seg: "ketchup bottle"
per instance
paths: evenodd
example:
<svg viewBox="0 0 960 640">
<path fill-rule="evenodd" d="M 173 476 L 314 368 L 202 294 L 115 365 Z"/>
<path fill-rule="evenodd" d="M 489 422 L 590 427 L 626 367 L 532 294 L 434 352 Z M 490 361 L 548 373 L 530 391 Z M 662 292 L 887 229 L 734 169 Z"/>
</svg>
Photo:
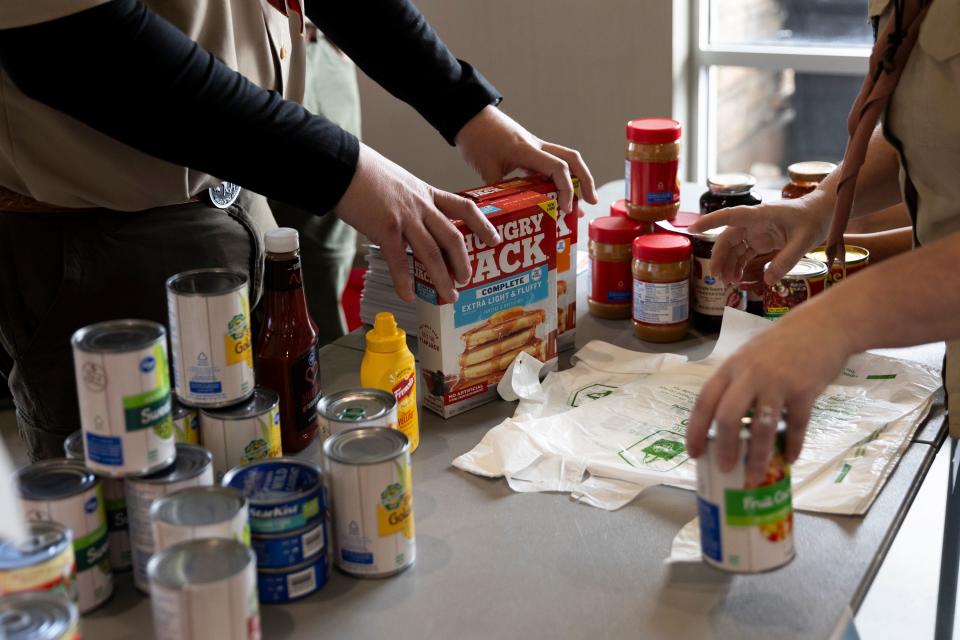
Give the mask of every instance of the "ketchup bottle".
<svg viewBox="0 0 960 640">
<path fill-rule="evenodd" d="M 315 438 L 318 428 L 317 404 L 321 396 L 317 328 L 308 311 L 301 268 L 298 231 L 290 228 L 280 228 L 265 233 L 266 254 L 264 278 L 264 316 L 256 347 L 256 371 L 258 384 L 278 392 L 282 446 L 283 453 L 293 453 L 304 449 Z"/>
</svg>

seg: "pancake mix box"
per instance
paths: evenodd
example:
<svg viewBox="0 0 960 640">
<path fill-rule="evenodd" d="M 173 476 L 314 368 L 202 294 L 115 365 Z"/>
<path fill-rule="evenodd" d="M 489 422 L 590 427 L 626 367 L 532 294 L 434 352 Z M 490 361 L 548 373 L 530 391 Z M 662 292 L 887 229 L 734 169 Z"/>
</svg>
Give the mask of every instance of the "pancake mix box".
<svg viewBox="0 0 960 640">
<path fill-rule="evenodd" d="M 559 215 L 557 221 L 557 296 L 558 300 L 557 319 L 558 351 L 573 347 L 577 314 L 576 309 L 576 272 L 580 186 L 578 178 L 573 177 L 574 195 L 572 210 Z M 535 174 L 530 176 L 507 179 L 487 186 L 465 191 L 460 194 L 473 200 L 482 206 L 483 203 L 525 191 L 532 191 L 557 199 L 556 187 L 551 177 Z"/>
<path fill-rule="evenodd" d="M 442 300 L 422 264 L 414 257 L 414 270 L 417 298 L 419 353 L 424 388 L 423 404 L 446 419 L 497 398 L 496 385 L 518 353 L 525 352 L 546 363 L 555 365 L 557 355 L 557 274 L 556 270 L 557 202 L 550 196 L 527 191 L 477 203 L 503 238 L 500 246 L 488 247 L 459 220 L 456 225 L 464 237 L 472 270 L 471 280 L 457 289 L 459 296 L 453 303 Z"/>
</svg>

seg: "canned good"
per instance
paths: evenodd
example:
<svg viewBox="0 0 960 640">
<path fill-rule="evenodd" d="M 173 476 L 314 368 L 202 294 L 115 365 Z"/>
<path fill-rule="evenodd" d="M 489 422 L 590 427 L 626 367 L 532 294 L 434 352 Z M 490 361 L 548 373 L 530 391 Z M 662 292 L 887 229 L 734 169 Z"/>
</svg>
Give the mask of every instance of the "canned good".
<svg viewBox="0 0 960 640">
<path fill-rule="evenodd" d="M 174 397 L 172 397 L 171 410 L 174 432 L 175 441 L 179 443 L 192 444 L 200 444 L 199 414 L 196 408 L 186 406 L 182 404 Z"/>
<path fill-rule="evenodd" d="M 175 463 L 162 470 L 146 476 L 126 478 L 126 495 L 132 552 L 134 581 L 137 588 L 149 594 L 149 581 L 147 575 L 147 564 L 154 551 L 154 542 L 150 516 L 150 509 L 154 501 L 185 488 L 199 486 L 208 486 L 213 484 L 212 456 L 206 449 L 194 445 L 176 444 L 177 454 Z"/>
<path fill-rule="evenodd" d="M 266 569 L 262 568 L 257 571 L 258 590 L 260 602 L 272 604 L 288 602 L 303 598 L 319 590 L 326 584 L 329 572 L 326 554 L 322 554 L 292 567 Z"/>
<path fill-rule="evenodd" d="M 157 640 L 259 640 L 261 636 L 257 593 L 256 560 L 252 551 L 240 542 L 221 538 L 192 540 L 176 544 L 156 554 L 148 564 L 155 636 Z"/>
<path fill-rule="evenodd" d="M 842 267 L 836 259 L 834 263 L 830 268 L 828 278 L 828 285 L 832 285 L 841 280 L 861 270 L 867 266 L 869 262 L 869 251 L 865 248 L 853 245 L 845 245 L 845 265 Z M 813 249 L 805 255 L 806 258 L 827 264 L 827 257 L 825 247 L 821 246 Z"/>
<path fill-rule="evenodd" d="M 727 571 L 745 573 L 755 573 L 777 568 L 791 561 L 795 554 L 793 539 L 793 518 L 790 467 L 784 456 L 786 424 L 781 420 L 777 428 L 773 451 L 769 461 L 765 479 L 759 487 L 747 488 L 745 478 L 747 444 L 750 437 L 751 417 L 744 417 L 739 436 L 740 455 L 736 466 L 728 473 L 721 472 L 717 463 L 713 429 L 709 434 L 707 449 L 697 460 L 697 498 L 703 560 L 709 564 Z"/>
<path fill-rule="evenodd" d="M 28 524 L 28 537 L 22 542 L 0 541 L 0 595 L 26 591 L 59 591 L 73 602 L 77 602 L 76 567 L 72 532 L 61 524 L 52 522 L 33 522 Z"/>
<path fill-rule="evenodd" d="M 202 538 L 225 538 L 239 541 L 250 546 L 247 499 L 237 491 L 228 487 L 212 486 L 202 486 L 183 489 L 154 501 L 150 513 L 155 550 L 159 551 L 186 540 Z"/>
<path fill-rule="evenodd" d="M 254 393 L 254 379 L 248 294 L 248 279 L 246 275 L 223 269 L 202 269 L 180 273 L 169 278 L 166 283 L 176 396 L 186 405 L 201 407 L 224 407 L 244 400 Z"/>
<path fill-rule="evenodd" d="M 764 287 L 763 302 L 764 317 L 771 319 L 780 317 L 793 308 L 824 290 L 828 271 L 824 263 L 806 258 L 802 258 L 785 276 L 775 283 Z M 764 266 L 764 271 L 769 268 L 770 262 Z"/>
<path fill-rule="evenodd" d="M 7 640 L 79 640 L 79 614 L 76 606 L 62 595 L 49 592 L 22 592 L 0 597 L 0 638 Z"/>
<path fill-rule="evenodd" d="M 109 554 L 112 572 L 127 570 L 131 567 L 131 553 L 126 508 L 124 483 L 123 479 L 106 477 L 101 479 L 109 542 Z M 64 446 L 67 459 L 83 462 L 85 458 L 82 431 L 76 431 L 66 438 Z"/>
<path fill-rule="evenodd" d="M 230 470 L 223 478 L 223 485 L 235 488 L 242 492 L 249 500 L 250 526 L 253 534 L 266 534 L 292 532 L 324 520 L 326 512 L 323 490 L 322 471 L 318 466 L 308 461 L 295 458 L 284 457 L 275 459 L 266 459 L 245 464 Z"/>
<path fill-rule="evenodd" d="M 258 386 L 250 399 L 237 405 L 223 409 L 201 411 L 201 428 L 204 445 L 213 455 L 214 470 L 218 483 L 227 471 L 236 466 L 264 458 L 277 458 L 282 456 L 279 405 L 279 397 L 273 390 Z"/>
<path fill-rule="evenodd" d="M 116 320 L 87 326 L 74 333 L 71 339 L 72 344 L 87 467 L 98 474 L 114 477 L 151 472 L 170 464 L 175 456 L 170 397 L 169 373 L 167 365 L 166 332 L 160 324 L 141 320 Z"/>
<path fill-rule="evenodd" d="M 365 426 L 380 426 L 398 429 L 397 401 L 393 394 L 379 389 L 367 388 L 356 388 L 338 392 L 323 397 L 318 405 L 318 415 L 322 430 L 331 435 L 347 429 Z"/>
<path fill-rule="evenodd" d="M 415 563 L 415 542 L 412 480 L 408 439 L 401 431 L 379 427 L 364 427 L 341 432 L 328 438 L 324 444 L 330 495 L 333 511 L 335 563 L 344 572 L 361 577 L 385 577 L 399 572 Z"/>
<path fill-rule="evenodd" d="M 113 583 L 109 557 L 109 542 L 102 488 L 99 478 L 84 467 L 80 461 L 63 459 L 51 459 L 34 463 L 17 471 L 15 476 L 22 506 L 28 520 L 60 523 L 72 531 L 77 575 L 78 607 L 83 614 L 105 602 L 113 592 Z"/>
<path fill-rule="evenodd" d="M 322 552 L 326 556 L 326 522 L 320 522 L 306 528 L 291 532 L 278 534 L 259 534 L 250 540 L 257 557 L 258 567 L 263 568 L 283 568 L 298 564 Z"/>
</svg>

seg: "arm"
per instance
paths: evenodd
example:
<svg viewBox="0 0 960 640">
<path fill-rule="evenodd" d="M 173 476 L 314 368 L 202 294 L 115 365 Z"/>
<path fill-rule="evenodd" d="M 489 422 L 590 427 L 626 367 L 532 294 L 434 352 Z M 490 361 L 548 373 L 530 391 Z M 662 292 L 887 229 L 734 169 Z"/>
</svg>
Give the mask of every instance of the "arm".
<svg viewBox="0 0 960 640">
<path fill-rule="evenodd" d="M 866 248 L 870 253 L 870 265 L 876 264 L 891 257 L 910 251 L 913 246 L 913 230 L 911 226 L 877 232 L 861 234 L 845 234 L 845 243 Z"/>
</svg>

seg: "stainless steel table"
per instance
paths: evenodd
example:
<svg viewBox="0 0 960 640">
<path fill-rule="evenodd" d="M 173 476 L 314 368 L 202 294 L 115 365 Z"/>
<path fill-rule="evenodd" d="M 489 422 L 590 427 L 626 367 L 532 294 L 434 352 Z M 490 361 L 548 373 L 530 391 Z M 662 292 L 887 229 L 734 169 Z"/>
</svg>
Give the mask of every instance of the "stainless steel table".
<svg viewBox="0 0 960 640">
<path fill-rule="evenodd" d="M 676 567 L 664 564 L 674 535 L 695 515 L 694 494 L 676 489 L 655 487 L 618 512 L 607 512 L 572 502 L 566 495 L 512 493 L 504 481 L 479 478 L 450 467 L 452 459 L 473 447 L 490 427 L 513 413 L 514 403 L 495 402 L 448 420 L 421 411 L 421 446 L 413 457 L 418 560 L 409 571 L 387 580 L 359 580 L 334 572 L 324 590 L 296 604 L 261 607 L 264 638 L 440 638 L 826 638 L 843 625 L 861 602 L 942 442 L 942 411 L 936 411 L 922 429 L 865 518 L 796 515 L 797 559 L 781 570 L 754 576 L 732 576 L 699 564 Z M 149 602 L 134 590 L 128 573 L 117 578 L 117 593 L 104 608 L 85 617 L 83 629 L 85 638 L 153 638 Z M 659 347 L 637 342 L 624 325 L 584 317 L 581 306 L 578 344 L 595 337 L 639 349 L 683 351 L 695 359 L 708 354 L 714 340 L 696 335 L 682 343 Z M 362 340 L 350 336 L 320 351 L 324 389 L 328 392 L 358 385 Z M 936 357 L 935 347 L 916 352 L 921 360 Z M 315 445 L 303 453 L 316 458 Z"/>
</svg>

